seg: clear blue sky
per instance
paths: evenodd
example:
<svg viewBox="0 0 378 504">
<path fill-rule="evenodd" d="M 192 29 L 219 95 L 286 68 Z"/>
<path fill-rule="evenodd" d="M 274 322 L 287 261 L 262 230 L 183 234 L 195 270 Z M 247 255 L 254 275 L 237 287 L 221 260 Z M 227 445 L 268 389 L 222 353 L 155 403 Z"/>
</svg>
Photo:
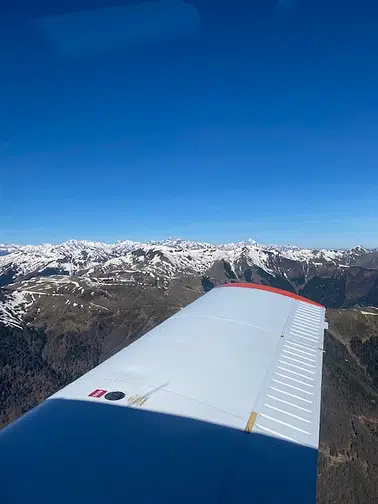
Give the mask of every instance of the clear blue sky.
<svg viewBox="0 0 378 504">
<path fill-rule="evenodd" d="M 48 11 L 38 7 L 35 0 L 11 2 L 1 14 L 0 89 L 0 242 L 24 243 L 57 242 L 72 238 L 112 241 L 120 239 L 158 239 L 171 236 L 218 242 L 253 238 L 264 243 L 293 243 L 310 246 L 348 247 L 359 243 L 378 247 L 378 5 L 373 1 L 303 0 L 198 1 L 186 4 L 173 0 L 128 7 L 125 2 L 86 1 L 81 4 L 97 8 L 119 6 L 106 11 L 72 13 L 58 4 Z"/>
</svg>

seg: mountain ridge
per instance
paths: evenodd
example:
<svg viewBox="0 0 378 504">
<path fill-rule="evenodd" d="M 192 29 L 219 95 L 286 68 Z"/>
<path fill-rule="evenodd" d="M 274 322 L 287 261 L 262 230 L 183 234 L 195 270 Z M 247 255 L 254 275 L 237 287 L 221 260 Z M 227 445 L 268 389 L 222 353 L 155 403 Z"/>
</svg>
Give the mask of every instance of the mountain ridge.
<svg viewBox="0 0 378 504">
<path fill-rule="evenodd" d="M 3 253 L 0 257 L 0 322 L 16 327 L 23 327 L 25 318 L 31 324 L 39 325 L 40 313 L 50 312 L 48 319 L 53 319 L 55 307 L 87 310 L 88 320 L 92 320 L 94 306 L 100 306 L 103 311 L 117 309 L 115 305 L 103 305 L 101 299 L 104 294 L 106 299 L 121 297 L 125 286 L 137 286 L 144 289 L 155 288 L 166 293 L 183 285 L 188 285 L 199 294 L 221 283 L 238 281 L 260 283 L 294 292 L 331 307 L 345 307 L 378 303 L 378 252 L 359 246 L 346 250 L 309 249 L 292 246 L 262 245 L 251 239 L 242 242 L 217 245 L 174 238 L 159 241 L 137 242 L 127 240 L 119 241 L 112 244 L 80 240 L 70 240 L 57 245 L 48 244 L 34 245 L 12 245 L 7 249 L 0 247 Z"/>
<path fill-rule="evenodd" d="M 209 267 L 211 261 L 222 259 L 232 262 L 237 255 L 249 256 L 250 262 L 269 270 L 267 263 L 267 254 L 281 256 L 286 259 L 303 262 L 310 261 L 314 263 L 333 261 L 345 266 L 350 265 L 350 261 L 362 256 L 366 256 L 375 251 L 358 246 L 347 250 L 315 249 L 302 248 L 295 246 L 262 245 L 251 239 L 241 242 L 221 244 L 217 245 L 204 242 L 197 242 L 175 238 L 168 238 L 167 240 L 140 242 L 128 240 L 119 241 L 112 244 L 81 240 L 71 240 L 58 244 L 22 245 L 0 245 L 0 285 L 5 285 L 28 276 L 48 275 L 58 273 L 70 275 L 83 273 L 105 264 L 109 261 L 125 258 L 137 250 L 152 254 L 156 252 L 167 256 L 182 251 L 187 251 L 193 255 L 190 260 L 198 262 L 198 269 L 202 271 L 204 263 Z M 202 255 L 212 256 L 205 260 Z"/>
<path fill-rule="evenodd" d="M 198 246 L 217 247 L 223 248 L 226 247 L 234 247 L 246 245 L 251 245 L 279 249 L 317 250 L 340 251 L 344 251 L 356 249 L 371 250 L 371 251 L 378 250 L 378 247 L 364 247 L 361 243 L 349 248 L 317 247 L 306 247 L 293 244 L 263 244 L 251 238 L 244 240 L 233 242 L 210 242 L 184 239 L 179 237 L 169 237 L 161 240 L 150 240 L 144 241 L 124 239 L 118 240 L 114 242 L 108 242 L 95 240 L 77 239 L 72 238 L 58 243 L 44 242 L 35 244 L 0 243 L 0 250 L 10 251 L 18 249 L 19 250 L 24 249 L 55 248 L 71 246 L 74 247 L 101 247 L 116 248 L 120 246 L 130 246 L 130 248 L 142 245 L 158 245 L 192 247 Z"/>
</svg>

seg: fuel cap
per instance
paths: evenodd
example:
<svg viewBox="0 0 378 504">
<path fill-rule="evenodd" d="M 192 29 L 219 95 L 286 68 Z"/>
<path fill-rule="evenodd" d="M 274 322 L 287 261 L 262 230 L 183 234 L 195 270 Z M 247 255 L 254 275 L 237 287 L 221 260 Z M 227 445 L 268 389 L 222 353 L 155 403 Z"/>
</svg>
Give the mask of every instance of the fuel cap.
<svg viewBox="0 0 378 504">
<path fill-rule="evenodd" d="M 126 396 L 126 394 L 120 391 L 111 391 L 113 392 L 109 392 L 105 395 L 105 399 L 112 401 L 116 401 L 122 399 Z"/>
</svg>

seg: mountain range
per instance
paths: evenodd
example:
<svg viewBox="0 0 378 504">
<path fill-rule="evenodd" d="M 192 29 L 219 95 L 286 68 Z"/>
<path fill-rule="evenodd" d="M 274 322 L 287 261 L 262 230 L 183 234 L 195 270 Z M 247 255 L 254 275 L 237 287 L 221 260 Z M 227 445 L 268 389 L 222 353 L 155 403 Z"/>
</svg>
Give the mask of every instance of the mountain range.
<svg viewBox="0 0 378 504">
<path fill-rule="evenodd" d="M 328 307 L 346 307 L 360 305 L 378 304 L 378 251 L 358 246 L 347 250 L 309 249 L 291 246 L 262 245 L 252 240 L 242 242 L 217 245 L 171 238 L 163 241 L 152 241 L 144 243 L 127 240 L 109 244 L 98 242 L 71 240 L 58 245 L 47 244 L 35 245 L 0 245 L 0 322 L 22 326 L 24 317 L 30 317 L 39 306 L 42 297 L 65 297 L 66 303 L 78 306 L 87 304 L 87 296 L 94 296 L 101 286 L 101 292 L 118 290 L 126 284 L 157 288 L 167 292 L 178 284 L 191 284 L 191 288 L 199 292 L 208 290 L 221 283 L 238 281 L 262 283 L 301 294 L 324 304 Z"/>
<path fill-rule="evenodd" d="M 110 244 L 80 240 L 72 240 L 56 245 L 49 244 L 33 245 L 0 245 L 0 285 L 33 276 L 44 276 L 54 274 L 78 275 L 124 269 L 142 270 L 152 273 L 156 271 L 171 276 L 180 272 L 196 274 L 206 272 L 215 261 L 224 260 L 237 268 L 239 263 L 244 260 L 249 264 L 260 267 L 269 273 L 278 273 L 283 271 L 283 260 L 298 262 L 315 266 L 320 266 L 328 262 L 343 266 L 357 265 L 363 257 L 375 257 L 377 250 L 369 250 L 359 246 L 348 250 L 306 249 L 294 246 L 261 245 L 252 240 L 242 242 L 217 245 L 171 238 L 163 241 L 152 241 L 144 243 L 127 240 Z M 167 264 L 162 268 L 162 262 Z"/>
</svg>

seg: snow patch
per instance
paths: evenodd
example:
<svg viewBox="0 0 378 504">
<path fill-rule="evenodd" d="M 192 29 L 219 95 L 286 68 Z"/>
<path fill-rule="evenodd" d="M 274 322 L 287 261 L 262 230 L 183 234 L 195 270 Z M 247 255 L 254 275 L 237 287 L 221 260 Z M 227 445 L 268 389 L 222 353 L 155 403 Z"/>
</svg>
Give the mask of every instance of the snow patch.
<svg viewBox="0 0 378 504">
<path fill-rule="evenodd" d="M 26 313 L 28 308 L 33 304 L 33 300 L 22 291 L 13 291 L 5 294 L 5 299 L 0 302 L 0 323 L 12 327 L 23 328 L 23 323 L 22 318 Z"/>
</svg>

